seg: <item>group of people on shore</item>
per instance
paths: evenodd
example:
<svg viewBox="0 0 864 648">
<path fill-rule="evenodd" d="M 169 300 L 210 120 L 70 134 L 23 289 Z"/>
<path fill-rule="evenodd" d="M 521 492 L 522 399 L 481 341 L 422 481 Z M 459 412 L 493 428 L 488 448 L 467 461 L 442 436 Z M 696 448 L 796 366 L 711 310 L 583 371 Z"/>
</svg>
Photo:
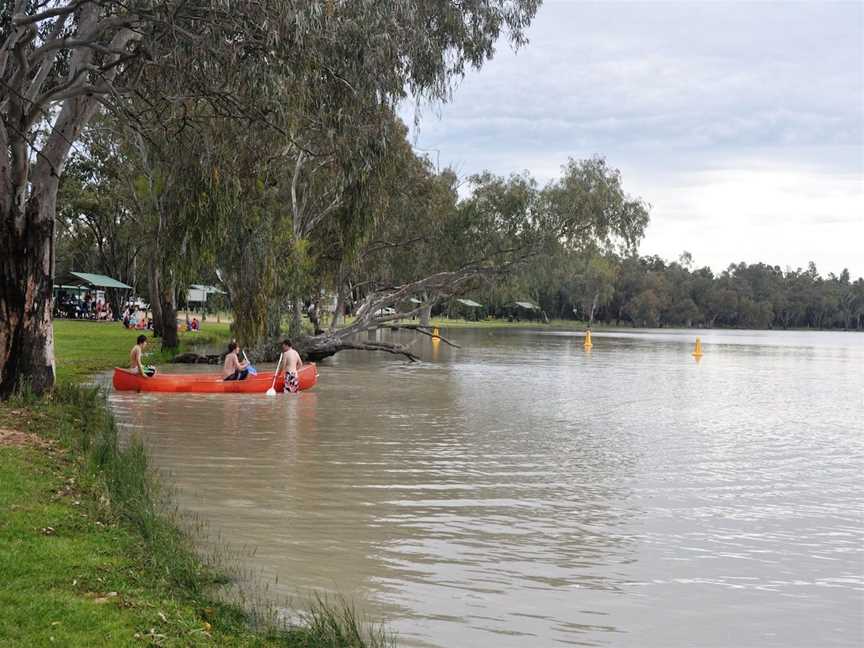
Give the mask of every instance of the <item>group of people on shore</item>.
<svg viewBox="0 0 864 648">
<path fill-rule="evenodd" d="M 275 374 L 279 374 L 280 368 L 284 371 L 284 393 L 296 393 L 300 390 L 299 375 L 299 369 L 303 366 L 303 362 L 299 354 L 293 346 L 290 340 L 286 339 L 282 342 L 282 350 L 277 365 Z M 247 379 L 250 374 L 251 364 L 236 342 L 232 340 L 229 344 L 223 365 L 223 381 L 241 381 Z M 130 372 L 135 373 L 145 378 L 153 377 L 156 373 L 155 367 L 143 365 L 143 353 L 147 343 L 147 336 L 142 334 L 138 336 L 136 343 L 130 351 Z"/>
<path fill-rule="evenodd" d="M 107 321 L 109 322 L 114 321 L 114 315 L 110 303 L 98 300 L 93 308 L 94 317 L 98 321 Z"/>
<path fill-rule="evenodd" d="M 102 298 L 98 298 L 88 291 L 83 298 L 67 290 L 59 290 L 56 296 L 54 304 L 54 317 L 92 320 L 110 322 L 115 320 L 115 315 L 110 302 Z"/>
<path fill-rule="evenodd" d="M 128 329 L 153 330 L 153 324 L 152 319 L 146 316 L 146 314 L 141 314 L 137 308 L 126 308 L 123 313 L 122 318 L 123 327 Z"/>
</svg>

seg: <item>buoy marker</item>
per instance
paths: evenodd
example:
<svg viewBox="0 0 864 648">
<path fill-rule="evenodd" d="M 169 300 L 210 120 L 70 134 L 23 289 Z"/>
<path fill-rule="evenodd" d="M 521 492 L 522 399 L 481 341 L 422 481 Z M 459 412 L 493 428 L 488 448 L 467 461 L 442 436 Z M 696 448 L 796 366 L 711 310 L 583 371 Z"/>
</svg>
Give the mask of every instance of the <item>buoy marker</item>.
<svg viewBox="0 0 864 648">
<path fill-rule="evenodd" d="M 433 329 L 432 336 L 433 339 L 439 339 L 440 337 L 440 332 L 438 327 L 434 327 Z"/>
<path fill-rule="evenodd" d="M 585 334 L 585 339 L 583 345 L 584 349 L 589 350 L 593 347 L 592 339 L 590 330 L 587 330 Z"/>
<path fill-rule="evenodd" d="M 695 342 L 695 346 L 692 355 L 696 358 L 701 358 L 703 355 L 701 340 L 701 338 L 697 337 Z"/>
</svg>

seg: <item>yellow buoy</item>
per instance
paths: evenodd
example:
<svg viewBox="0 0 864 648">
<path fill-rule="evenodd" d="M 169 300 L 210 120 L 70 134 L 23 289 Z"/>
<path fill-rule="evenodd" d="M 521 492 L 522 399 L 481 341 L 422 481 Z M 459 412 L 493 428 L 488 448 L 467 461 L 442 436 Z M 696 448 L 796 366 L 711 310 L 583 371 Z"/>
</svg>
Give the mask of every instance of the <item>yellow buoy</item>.
<svg viewBox="0 0 864 648">
<path fill-rule="evenodd" d="M 591 330 L 587 330 L 585 334 L 585 338 L 583 346 L 586 349 L 591 349 L 593 346 L 591 334 Z"/>
<path fill-rule="evenodd" d="M 692 354 L 694 357 L 699 358 L 703 356 L 702 346 L 701 342 L 701 338 L 697 337 L 696 339 L 695 346 L 694 350 Z"/>
<path fill-rule="evenodd" d="M 441 338 L 440 337 L 440 332 L 438 327 L 434 327 L 433 330 L 432 335 L 433 339 Z"/>
</svg>

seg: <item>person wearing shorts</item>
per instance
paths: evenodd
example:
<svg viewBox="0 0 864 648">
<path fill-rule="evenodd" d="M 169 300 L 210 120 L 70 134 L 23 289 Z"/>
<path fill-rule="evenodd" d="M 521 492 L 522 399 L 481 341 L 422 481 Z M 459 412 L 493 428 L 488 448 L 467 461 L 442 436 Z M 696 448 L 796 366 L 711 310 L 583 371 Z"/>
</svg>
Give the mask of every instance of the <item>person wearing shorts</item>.
<svg viewBox="0 0 864 648">
<path fill-rule="evenodd" d="M 298 353 L 294 348 L 290 340 L 285 339 L 282 344 L 283 351 L 280 360 L 280 362 L 285 371 L 284 393 L 298 393 L 300 388 L 299 379 L 299 370 L 303 363 Z"/>
</svg>

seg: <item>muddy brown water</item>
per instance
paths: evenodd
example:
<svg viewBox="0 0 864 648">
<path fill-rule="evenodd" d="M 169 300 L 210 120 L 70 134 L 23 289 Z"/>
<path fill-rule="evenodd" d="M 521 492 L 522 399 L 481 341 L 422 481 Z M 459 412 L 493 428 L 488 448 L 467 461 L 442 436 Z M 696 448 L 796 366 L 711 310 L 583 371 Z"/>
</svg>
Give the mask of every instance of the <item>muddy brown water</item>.
<svg viewBox="0 0 864 648">
<path fill-rule="evenodd" d="M 322 364 L 316 388 L 295 396 L 111 394 L 110 401 L 125 434 L 140 434 L 158 467 L 177 488 L 179 506 L 209 523 L 209 534 L 250 550 L 243 560 L 275 602 L 292 599 L 298 607 L 314 591 L 344 594 L 372 618 L 385 620 L 406 646 L 861 646 L 864 632 L 864 334 L 701 331 L 706 354 L 698 364 L 690 355 L 695 333 L 662 331 L 595 333 L 593 351 L 586 353 L 577 334 L 535 331 L 450 330 L 461 350 L 420 338 L 414 347 L 427 361 L 411 366 L 393 357 L 345 352 Z"/>
</svg>

